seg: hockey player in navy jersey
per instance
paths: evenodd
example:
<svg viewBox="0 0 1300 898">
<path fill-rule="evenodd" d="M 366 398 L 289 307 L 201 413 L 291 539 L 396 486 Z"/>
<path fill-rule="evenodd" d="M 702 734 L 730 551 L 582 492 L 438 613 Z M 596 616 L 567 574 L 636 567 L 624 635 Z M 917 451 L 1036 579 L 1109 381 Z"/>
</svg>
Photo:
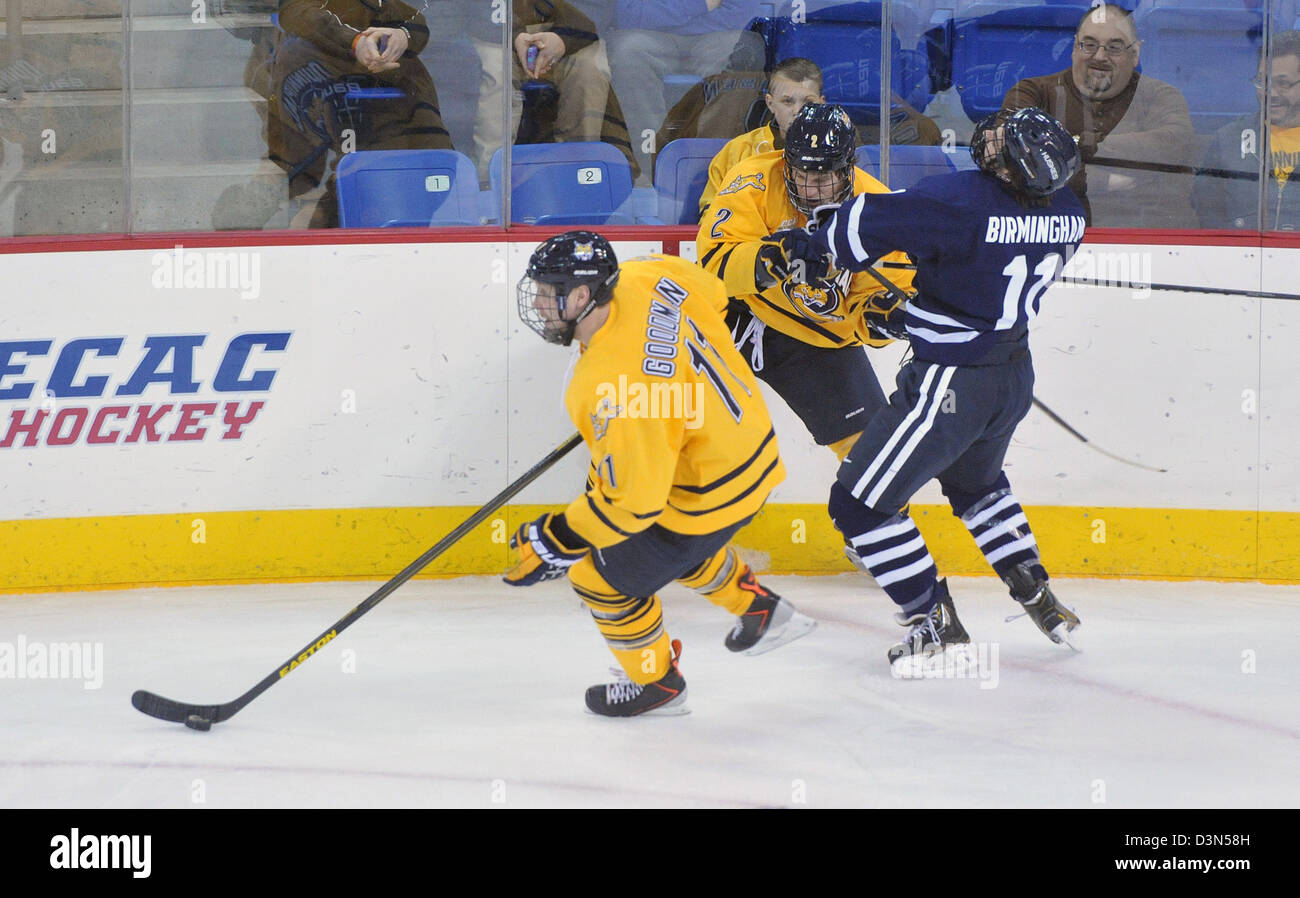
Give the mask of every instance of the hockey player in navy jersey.
<svg viewBox="0 0 1300 898">
<path fill-rule="evenodd" d="M 834 269 L 863 270 L 888 250 L 903 249 L 917 261 L 916 296 L 879 326 L 909 339 L 914 356 L 901 370 L 889 405 L 877 412 L 840 466 L 829 500 L 829 513 L 846 540 L 846 552 L 858 567 L 870 572 L 899 608 L 896 620 L 911 630 L 889 653 L 890 664 L 913 669 L 917 659 L 971 641 L 955 612 L 952 598 L 905 506 L 925 482 L 936 477 L 956 516 L 964 522 L 987 559 L 1031 619 L 1054 643 L 1068 642 L 1080 619 L 1055 598 L 1026 517 L 1001 466 L 1015 429 L 1031 406 L 1034 375 L 1027 335 L 1043 294 L 1081 243 L 1085 210 L 1066 185 L 1081 163 L 1077 146 L 1063 126 L 1038 108 L 997 112 L 976 126 L 970 149 L 979 169 L 928 178 L 909 189 L 886 194 L 862 194 L 837 207 L 818 210 L 816 231 L 794 230 L 773 234 L 793 270 L 801 258 L 807 270 Z"/>
</svg>

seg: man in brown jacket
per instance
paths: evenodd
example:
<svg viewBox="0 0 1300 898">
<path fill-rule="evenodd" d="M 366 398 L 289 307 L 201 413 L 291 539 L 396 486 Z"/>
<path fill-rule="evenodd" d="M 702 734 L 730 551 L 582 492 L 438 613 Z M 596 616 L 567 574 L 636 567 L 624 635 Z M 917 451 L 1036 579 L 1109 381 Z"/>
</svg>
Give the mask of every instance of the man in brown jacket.
<svg viewBox="0 0 1300 898">
<path fill-rule="evenodd" d="M 1069 185 L 1083 202 L 1092 226 L 1151 228 L 1197 227 L 1191 202 L 1192 174 L 1159 170 L 1165 166 L 1194 166 L 1198 153 L 1187 103 L 1177 88 L 1134 71 L 1140 59 L 1140 44 L 1130 12 L 1107 3 L 1085 13 L 1076 31 L 1071 68 L 1058 73 L 1022 80 L 1012 87 L 1004 99 L 1003 108 L 1039 107 L 1063 123 L 1078 142 L 1086 165 Z"/>
<path fill-rule="evenodd" d="M 291 197 L 303 193 L 323 182 L 326 190 L 313 211 L 310 227 L 335 227 L 339 223 L 333 161 L 352 150 L 451 148 L 451 141 L 440 115 L 432 77 L 417 55 L 429 39 L 428 23 L 421 10 L 400 0 L 372 4 L 358 0 L 285 0 L 279 8 L 279 25 L 283 35 L 271 61 L 271 94 L 268 98 L 267 134 L 269 157 L 287 172 Z"/>
<path fill-rule="evenodd" d="M 514 0 L 511 21 L 512 84 L 504 84 L 501 26 L 493 21 L 495 4 L 472 0 L 472 11 L 459 13 L 468 19 L 467 28 L 482 62 L 482 81 L 475 130 L 475 149 L 482 179 L 486 181 L 489 158 L 503 143 L 503 92 L 512 89 L 512 130 L 520 130 L 523 107 L 522 85 L 527 80 L 551 82 L 558 94 L 552 135 L 555 142 L 600 141 L 616 146 L 628 159 L 634 179 L 639 172 L 619 103 L 610 87 L 609 63 L 591 19 L 563 0 Z M 535 58 L 529 68 L 529 50 L 535 50 Z M 458 0 L 453 6 L 466 7 L 466 0 Z"/>
</svg>

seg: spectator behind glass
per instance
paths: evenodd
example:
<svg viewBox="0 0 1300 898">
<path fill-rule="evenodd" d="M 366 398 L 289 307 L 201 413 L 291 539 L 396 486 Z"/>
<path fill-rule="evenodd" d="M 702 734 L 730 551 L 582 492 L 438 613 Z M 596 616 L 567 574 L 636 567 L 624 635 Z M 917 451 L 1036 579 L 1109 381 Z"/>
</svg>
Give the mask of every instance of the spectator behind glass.
<svg viewBox="0 0 1300 898">
<path fill-rule="evenodd" d="M 610 88 L 609 64 L 592 22 L 582 12 L 563 0 L 514 0 L 512 12 L 512 130 L 521 142 L 547 142 L 602 141 L 615 146 L 627 156 L 635 177 L 638 173 L 638 162 L 633 154 L 619 102 Z M 481 60 L 483 70 L 474 141 L 481 180 L 486 184 L 490 157 L 503 142 L 504 67 L 501 24 L 493 22 L 494 4 L 476 0 L 456 0 Z M 544 103 L 554 103 L 553 122 L 522 121 L 525 82 L 545 81 L 554 89 L 540 92 Z M 535 47 L 536 55 L 532 70 L 528 68 L 528 53 Z M 536 140 L 539 131 L 544 133 L 544 140 Z"/>
<path fill-rule="evenodd" d="M 718 190 L 726 173 L 739 162 L 751 156 L 783 148 L 785 134 L 796 113 L 807 103 L 826 103 L 822 91 L 822 72 L 815 62 L 804 58 L 796 57 L 781 61 L 774 68 L 763 96 L 766 108 L 773 119 L 768 123 L 732 139 L 718 152 L 710 163 L 708 181 L 701 196 L 699 209 L 702 213 Z"/>
<path fill-rule="evenodd" d="M 645 148 L 664 123 L 668 111 L 663 79 L 669 75 L 688 75 L 702 78 L 728 72 L 763 72 L 766 62 L 766 48 L 760 35 L 745 30 L 752 19 L 762 15 L 764 5 L 756 0 L 618 0 L 616 8 L 617 31 L 609 37 L 613 82 L 626 113 L 627 126 L 644 173 L 650 173 L 649 158 L 656 148 Z"/>
<path fill-rule="evenodd" d="M 1233 121 L 1214 134 L 1204 162 L 1205 170 L 1197 177 L 1196 204 L 1202 228 L 1260 228 L 1260 170 L 1266 171 L 1262 230 L 1297 230 L 1300 226 L 1300 178 L 1295 172 L 1300 156 L 1300 30 L 1279 32 L 1271 38 L 1268 59 L 1261 58 L 1255 84 L 1262 110 Z M 1262 111 L 1265 133 L 1259 134 Z"/>
<path fill-rule="evenodd" d="M 285 33 L 273 56 L 267 127 L 269 157 L 287 173 L 290 196 L 300 196 L 323 182 L 325 189 L 311 216 L 310 228 L 336 227 L 338 222 L 334 164 L 338 157 L 353 150 L 451 148 L 451 142 L 440 116 L 433 80 L 417 56 L 428 40 L 429 32 L 423 12 L 400 0 L 377 4 L 365 0 L 283 0 L 279 12 L 279 24 Z"/>
<path fill-rule="evenodd" d="M 1175 87 L 1137 72 L 1141 45 L 1130 13 L 1118 6 L 1103 4 L 1086 13 L 1077 27 L 1071 68 L 1058 73 L 1021 80 L 1005 95 L 1003 108 L 1038 106 L 1060 121 L 1077 138 L 1086 166 L 1069 184 L 1083 203 L 1091 225 L 1117 227 L 1196 227 L 1191 201 L 1192 175 L 1158 170 L 1160 166 L 1191 166 L 1196 159 L 1196 142 L 1186 100 Z"/>
</svg>

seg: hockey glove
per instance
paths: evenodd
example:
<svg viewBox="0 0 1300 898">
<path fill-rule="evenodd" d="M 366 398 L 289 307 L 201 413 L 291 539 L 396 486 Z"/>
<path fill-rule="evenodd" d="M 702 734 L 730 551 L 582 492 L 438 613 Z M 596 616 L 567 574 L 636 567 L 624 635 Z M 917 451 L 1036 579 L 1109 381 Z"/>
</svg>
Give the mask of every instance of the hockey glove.
<svg viewBox="0 0 1300 898">
<path fill-rule="evenodd" d="M 527 586 L 565 576 L 569 567 L 584 558 L 590 547 L 568 527 L 562 514 L 547 513 L 535 521 L 523 524 L 510 540 L 510 546 L 519 551 L 520 561 L 503 576 L 504 583 L 514 586 Z"/>
<path fill-rule="evenodd" d="M 829 260 L 829 256 L 816 247 L 810 234 L 800 228 L 776 232 L 765 239 L 756 259 L 756 283 L 762 290 L 784 280 L 792 280 L 797 283 L 814 284 L 827 280 L 832 269 Z"/>
<path fill-rule="evenodd" d="M 805 230 L 810 234 L 814 234 L 823 229 L 841 208 L 840 204 L 829 204 L 816 207 L 806 223 Z"/>
<path fill-rule="evenodd" d="M 906 307 L 904 302 L 895 298 L 891 293 L 882 290 L 869 298 L 862 311 L 862 320 L 871 336 L 877 339 L 909 340 L 905 327 Z"/>
<path fill-rule="evenodd" d="M 789 278 L 789 264 L 779 244 L 771 243 L 764 241 L 755 258 L 755 285 L 758 290 L 765 290 Z"/>
</svg>

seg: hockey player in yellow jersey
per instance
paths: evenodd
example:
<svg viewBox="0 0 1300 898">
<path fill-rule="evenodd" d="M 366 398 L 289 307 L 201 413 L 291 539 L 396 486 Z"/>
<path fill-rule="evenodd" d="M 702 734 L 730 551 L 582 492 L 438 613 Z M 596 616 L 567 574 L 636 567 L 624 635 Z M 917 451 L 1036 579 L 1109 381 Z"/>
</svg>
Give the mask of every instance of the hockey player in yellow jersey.
<svg viewBox="0 0 1300 898">
<path fill-rule="evenodd" d="M 808 104 L 800 110 L 792 121 L 783 151 L 755 155 L 732 168 L 702 221 L 697 239 L 700 264 L 723 280 L 730 303 L 726 319 L 734 340 L 756 375 L 770 385 L 801 419 L 819 445 L 828 445 L 841 461 L 875 411 L 887 403 L 862 346 L 883 346 L 902 333 L 902 307 L 868 272 L 826 271 L 789 273 L 778 248 L 763 239 L 775 231 L 803 226 L 817 206 L 840 202 L 860 193 L 886 193 L 889 188 L 854 165 L 855 131 L 847 114 L 840 106 Z M 888 269 L 888 278 L 910 292 L 912 273 L 901 269 Z M 903 252 L 883 256 L 880 263 L 908 261 Z"/>
<path fill-rule="evenodd" d="M 765 105 L 772 116 L 772 121 L 727 142 L 712 159 L 708 171 L 708 179 L 699 201 L 699 207 L 702 215 L 718 191 L 725 186 L 723 179 L 732 168 L 742 161 L 756 155 L 783 149 L 784 138 L 797 112 L 807 103 L 824 103 L 822 72 L 814 61 L 799 57 L 793 57 L 779 62 L 770 74 L 764 96 Z"/>
<path fill-rule="evenodd" d="M 664 629 L 657 590 L 676 579 L 739 618 L 724 643 L 733 651 L 761 653 L 807 633 L 814 623 L 764 586 L 726 544 L 757 513 L 784 473 L 773 428 L 756 381 L 732 345 L 722 315 L 727 300 L 721 282 L 692 264 L 670 256 L 649 256 L 619 265 L 609 242 L 593 232 L 573 231 L 545 240 L 534 253 L 517 291 L 521 320 L 548 341 L 568 346 L 575 337 L 583 348 L 565 392 L 565 405 L 592 455 L 586 490 L 565 508 L 522 526 L 510 541 L 520 559 L 504 580 L 520 587 L 566 575 L 584 602 L 627 678 L 586 690 L 587 709 L 608 716 L 685 712 L 685 682 L 676 666 L 681 647 Z"/>
</svg>

